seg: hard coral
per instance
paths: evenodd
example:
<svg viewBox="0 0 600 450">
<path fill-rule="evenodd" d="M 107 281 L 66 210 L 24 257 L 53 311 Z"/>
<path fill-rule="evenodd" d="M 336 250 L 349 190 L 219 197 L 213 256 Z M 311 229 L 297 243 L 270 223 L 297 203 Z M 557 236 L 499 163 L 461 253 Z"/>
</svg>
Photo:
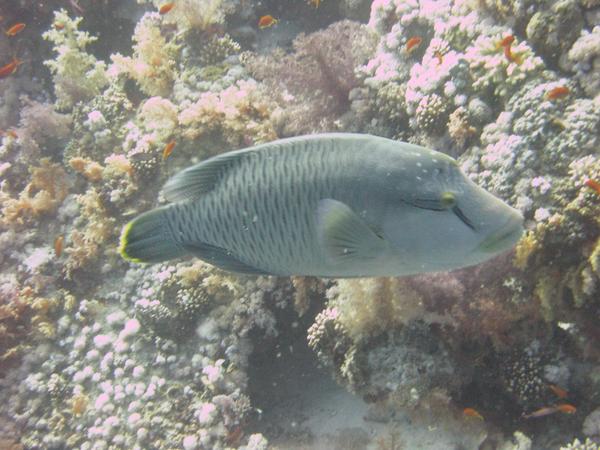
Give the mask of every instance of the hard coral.
<svg viewBox="0 0 600 450">
<path fill-rule="evenodd" d="M 205 312 L 211 302 L 211 298 L 203 287 L 197 284 L 190 286 L 180 273 L 172 274 L 166 270 L 162 276 L 168 277 L 160 284 L 160 289 L 153 297 L 139 300 L 135 304 L 136 316 L 149 332 L 155 335 L 180 340 L 193 336 L 193 328 L 198 320 L 201 313 Z"/>
<path fill-rule="evenodd" d="M 309 132 L 322 131 L 335 128 L 334 121 L 349 110 L 349 92 L 360 84 L 354 70 L 372 55 L 375 48 L 374 35 L 361 24 L 347 20 L 334 23 L 324 30 L 307 35 L 299 35 L 293 42 L 294 51 L 290 54 L 284 54 L 280 51 L 265 56 L 246 54 L 243 62 L 252 75 L 259 80 L 263 81 L 276 92 L 286 91 L 280 98 L 275 98 L 285 109 L 282 113 L 281 122 L 288 122 L 280 134 L 291 135 Z"/>
</svg>

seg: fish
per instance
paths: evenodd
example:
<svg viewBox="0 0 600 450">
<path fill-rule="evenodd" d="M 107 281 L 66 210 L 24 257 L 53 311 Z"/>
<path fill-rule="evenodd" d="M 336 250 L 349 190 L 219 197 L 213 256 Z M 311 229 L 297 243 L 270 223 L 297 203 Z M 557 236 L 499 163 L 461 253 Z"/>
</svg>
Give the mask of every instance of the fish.
<svg viewBox="0 0 600 450">
<path fill-rule="evenodd" d="M 176 144 L 176 142 L 177 141 L 173 140 L 166 144 L 163 150 L 162 157 L 163 160 L 166 160 L 171 154 Z"/>
<path fill-rule="evenodd" d="M 514 41 L 515 39 L 514 35 L 507 35 L 501 40 L 497 43 L 496 47 L 498 50 L 502 48 L 504 48 L 511 45 Z"/>
<path fill-rule="evenodd" d="M 545 96 L 547 100 L 552 100 L 561 99 L 565 97 L 570 93 L 570 89 L 566 86 L 557 86 L 547 92 Z"/>
<path fill-rule="evenodd" d="M 504 54 L 506 58 L 509 62 L 514 62 L 517 64 L 521 64 L 522 62 L 522 58 L 521 56 L 514 53 L 513 53 L 510 45 L 508 45 L 504 47 Z"/>
<path fill-rule="evenodd" d="M 258 22 L 258 26 L 260 29 L 264 29 L 272 26 L 278 23 L 278 20 L 273 17 L 274 16 L 268 15 L 263 15 L 265 16 L 261 16 Z"/>
<path fill-rule="evenodd" d="M 405 47 L 407 52 L 410 54 L 418 48 L 422 42 L 422 38 L 418 36 L 414 36 L 408 39 Z"/>
<path fill-rule="evenodd" d="M 559 404 L 558 406 L 557 404 L 557 409 L 561 412 L 567 414 L 573 414 L 577 411 L 576 407 L 570 404 Z"/>
<path fill-rule="evenodd" d="M 513 53 L 511 47 L 515 39 L 514 35 L 507 35 L 501 40 L 496 44 L 496 49 L 498 50 L 502 48 L 504 53 L 504 55 L 509 62 L 514 62 L 517 64 L 522 64 L 522 56 Z"/>
<path fill-rule="evenodd" d="M 0 137 L 3 136 L 7 136 L 12 138 L 13 139 L 17 139 L 18 137 L 18 135 L 15 130 L 11 129 L 9 129 L 5 131 L 0 130 Z"/>
<path fill-rule="evenodd" d="M 162 5 L 159 9 L 159 14 L 163 15 L 166 14 L 171 11 L 175 4 L 174 2 L 169 2 L 167 3 Z"/>
<path fill-rule="evenodd" d="M 543 407 L 531 413 L 522 415 L 522 418 L 526 419 L 543 417 L 549 415 L 553 414 L 559 411 L 556 406 L 546 406 L 548 407 Z"/>
<path fill-rule="evenodd" d="M 484 420 L 483 416 L 476 410 L 474 408 L 470 408 L 468 407 L 463 410 L 463 414 L 464 416 L 469 417 L 476 418 L 480 420 Z"/>
<path fill-rule="evenodd" d="M 547 384 L 548 388 L 552 391 L 555 396 L 561 399 L 567 398 L 568 396 L 568 392 L 564 389 L 559 386 L 552 384 Z"/>
<path fill-rule="evenodd" d="M 320 5 L 321 0 L 308 0 L 308 3 L 316 8 L 318 8 Z"/>
<path fill-rule="evenodd" d="M 54 243 L 55 256 L 59 258 L 62 254 L 64 243 L 64 236 L 60 235 L 55 238 Z"/>
<path fill-rule="evenodd" d="M 365 134 L 326 133 L 284 139 L 218 155 L 183 170 L 167 181 L 161 192 L 169 204 L 144 212 L 124 226 L 120 237 L 119 250 L 122 257 L 132 262 L 151 263 L 192 255 L 222 269 L 238 273 L 332 277 L 396 276 L 458 268 L 477 264 L 513 247 L 523 234 L 523 215 L 472 182 L 450 156 L 420 146 Z"/>
<path fill-rule="evenodd" d="M 600 182 L 590 179 L 586 179 L 583 184 L 592 189 L 599 195 L 600 195 Z"/>
<path fill-rule="evenodd" d="M 5 64 L 4 66 L 0 67 L 0 79 L 7 77 L 13 74 L 17 71 L 19 65 L 20 65 L 24 62 L 14 57 L 13 56 L 13 60 L 9 63 Z"/>
<path fill-rule="evenodd" d="M 568 404 L 560 404 L 551 406 L 543 407 L 529 414 L 524 414 L 522 417 L 525 419 L 542 417 L 553 414 L 558 412 L 562 412 L 566 414 L 574 414 L 576 411 L 576 407 L 572 405 Z"/>
<path fill-rule="evenodd" d="M 12 37 L 16 35 L 22 31 L 26 26 L 26 24 L 24 23 L 17 23 L 9 27 L 5 32 L 5 34 L 10 37 Z"/>
</svg>

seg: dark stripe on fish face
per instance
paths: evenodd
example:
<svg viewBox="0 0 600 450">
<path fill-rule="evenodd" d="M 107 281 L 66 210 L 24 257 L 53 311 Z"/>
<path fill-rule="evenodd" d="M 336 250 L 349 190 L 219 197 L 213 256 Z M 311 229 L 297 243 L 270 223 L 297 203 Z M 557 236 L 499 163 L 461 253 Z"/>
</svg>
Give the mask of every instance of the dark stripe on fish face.
<svg viewBox="0 0 600 450">
<path fill-rule="evenodd" d="M 453 213 L 468 227 L 475 232 L 476 228 L 474 225 L 466 216 L 458 206 L 459 205 L 455 205 L 452 209 Z"/>
</svg>

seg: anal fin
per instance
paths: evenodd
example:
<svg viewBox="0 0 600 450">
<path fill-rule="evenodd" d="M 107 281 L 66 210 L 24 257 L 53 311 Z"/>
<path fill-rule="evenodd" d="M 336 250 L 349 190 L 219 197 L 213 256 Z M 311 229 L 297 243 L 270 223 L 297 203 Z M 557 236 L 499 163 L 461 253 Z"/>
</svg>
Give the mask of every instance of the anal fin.
<svg viewBox="0 0 600 450">
<path fill-rule="evenodd" d="M 249 265 L 239 260 L 227 250 L 217 246 L 210 245 L 210 244 L 201 243 L 199 244 L 189 244 L 185 245 L 186 250 L 193 254 L 195 256 L 221 269 L 228 271 L 253 275 L 273 275 L 267 272 Z"/>
</svg>

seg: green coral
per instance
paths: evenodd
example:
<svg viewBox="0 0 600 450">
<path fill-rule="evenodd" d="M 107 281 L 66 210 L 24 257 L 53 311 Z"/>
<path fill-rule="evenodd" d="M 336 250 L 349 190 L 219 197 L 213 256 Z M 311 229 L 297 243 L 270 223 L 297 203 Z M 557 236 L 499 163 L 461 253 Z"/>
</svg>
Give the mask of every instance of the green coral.
<svg viewBox="0 0 600 450">
<path fill-rule="evenodd" d="M 531 18 L 526 28 L 527 37 L 537 52 L 541 54 L 550 61 L 556 62 L 560 56 L 568 51 L 580 35 L 581 31 L 585 24 L 583 14 L 576 0 L 562 0 L 555 3 L 551 8 L 538 11 Z"/>
<path fill-rule="evenodd" d="M 65 10 L 55 11 L 54 23 L 62 25 L 58 27 L 54 26 L 41 36 L 53 44 L 54 51 L 58 54 L 56 59 L 44 61 L 52 73 L 57 101 L 57 106 L 62 109 L 69 109 L 79 102 L 88 100 L 97 95 L 108 82 L 105 63 L 85 52 L 85 48 L 97 39 L 89 34 L 78 30 L 79 25 L 83 19 L 82 17 L 71 19 Z"/>
</svg>

